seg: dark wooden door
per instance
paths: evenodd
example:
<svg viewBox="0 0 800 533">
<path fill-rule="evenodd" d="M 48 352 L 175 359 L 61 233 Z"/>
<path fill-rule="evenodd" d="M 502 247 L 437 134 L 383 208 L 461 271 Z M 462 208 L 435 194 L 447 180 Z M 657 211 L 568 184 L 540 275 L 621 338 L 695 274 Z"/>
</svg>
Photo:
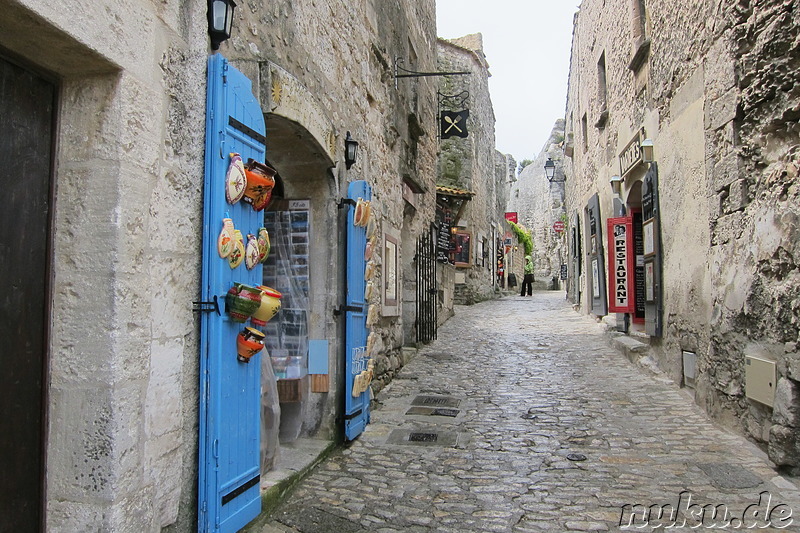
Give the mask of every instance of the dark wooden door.
<svg viewBox="0 0 800 533">
<path fill-rule="evenodd" d="M 51 185 L 51 151 L 55 90 L 54 85 L 34 74 L 0 58 L 0 192 L 4 206 L 0 211 L 0 273 L 4 289 L 0 293 L 0 413 L 0 531 L 19 533 L 39 531 L 42 526 L 43 504 L 43 455 L 46 385 L 47 336 L 49 320 L 49 250 Z"/>
</svg>

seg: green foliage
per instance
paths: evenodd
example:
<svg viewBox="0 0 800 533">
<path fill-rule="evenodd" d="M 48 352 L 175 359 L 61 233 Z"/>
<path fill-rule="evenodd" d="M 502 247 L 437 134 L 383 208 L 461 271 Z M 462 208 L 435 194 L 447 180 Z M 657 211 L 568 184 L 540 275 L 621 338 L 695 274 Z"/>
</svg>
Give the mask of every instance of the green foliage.
<svg viewBox="0 0 800 533">
<path fill-rule="evenodd" d="M 530 231 L 523 227 L 511 221 L 507 220 L 508 224 L 511 226 L 512 231 L 516 236 L 518 241 L 524 245 L 525 255 L 532 255 L 534 247 Z"/>
<path fill-rule="evenodd" d="M 518 172 L 520 172 L 526 167 L 532 163 L 533 163 L 533 160 L 529 159 L 524 159 L 519 163 L 518 168 Z"/>
</svg>

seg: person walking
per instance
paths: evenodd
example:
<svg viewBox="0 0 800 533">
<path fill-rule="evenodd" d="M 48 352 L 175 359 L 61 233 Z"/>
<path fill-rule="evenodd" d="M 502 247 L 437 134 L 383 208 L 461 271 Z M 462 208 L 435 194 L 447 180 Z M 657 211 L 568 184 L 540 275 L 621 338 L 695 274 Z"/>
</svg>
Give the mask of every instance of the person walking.
<svg viewBox="0 0 800 533">
<path fill-rule="evenodd" d="M 533 271 L 534 266 L 530 255 L 526 255 L 525 258 L 524 272 L 524 276 L 523 281 L 521 285 L 521 296 L 525 296 L 527 291 L 527 296 L 532 296 L 532 284 L 534 280 L 535 282 Z"/>
</svg>

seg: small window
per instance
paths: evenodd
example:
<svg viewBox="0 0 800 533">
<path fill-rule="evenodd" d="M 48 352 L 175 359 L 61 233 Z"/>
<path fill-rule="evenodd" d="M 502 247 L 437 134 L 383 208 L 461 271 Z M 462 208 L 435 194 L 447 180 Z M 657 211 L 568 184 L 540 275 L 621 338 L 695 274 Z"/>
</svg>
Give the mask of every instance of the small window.
<svg viewBox="0 0 800 533">
<path fill-rule="evenodd" d="M 603 52 L 598 62 L 598 94 L 601 111 L 607 109 L 607 91 L 606 68 L 606 64 L 605 53 Z"/>
<path fill-rule="evenodd" d="M 588 115 L 584 114 L 581 120 L 581 125 L 583 144 L 583 148 L 584 152 L 588 151 L 588 121 L 587 116 Z"/>
</svg>

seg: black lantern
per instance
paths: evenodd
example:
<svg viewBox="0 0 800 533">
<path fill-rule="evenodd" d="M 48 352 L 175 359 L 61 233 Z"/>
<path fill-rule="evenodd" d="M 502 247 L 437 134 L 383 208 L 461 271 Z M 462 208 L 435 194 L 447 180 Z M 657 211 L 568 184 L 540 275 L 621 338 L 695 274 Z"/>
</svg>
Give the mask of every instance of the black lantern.
<svg viewBox="0 0 800 533">
<path fill-rule="evenodd" d="M 211 48 L 218 51 L 220 43 L 230 38 L 232 29 L 233 16 L 236 5 L 233 0 L 208 0 L 208 30 L 211 42 Z"/>
<path fill-rule="evenodd" d="M 350 169 L 351 167 L 356 161 L 359 143 L 352 138 L 350 133 L 351 132 L 347 131 L 345 141 L 345 164 L 347 169 Z"/>
<path fill-rule="evenodd" d="M 555 165 L 551 158 L 548 158 L 544 166 L 545 174 L 549 182 L 553 182 L 554 180 L 556 166 Z"/>
</svg>

